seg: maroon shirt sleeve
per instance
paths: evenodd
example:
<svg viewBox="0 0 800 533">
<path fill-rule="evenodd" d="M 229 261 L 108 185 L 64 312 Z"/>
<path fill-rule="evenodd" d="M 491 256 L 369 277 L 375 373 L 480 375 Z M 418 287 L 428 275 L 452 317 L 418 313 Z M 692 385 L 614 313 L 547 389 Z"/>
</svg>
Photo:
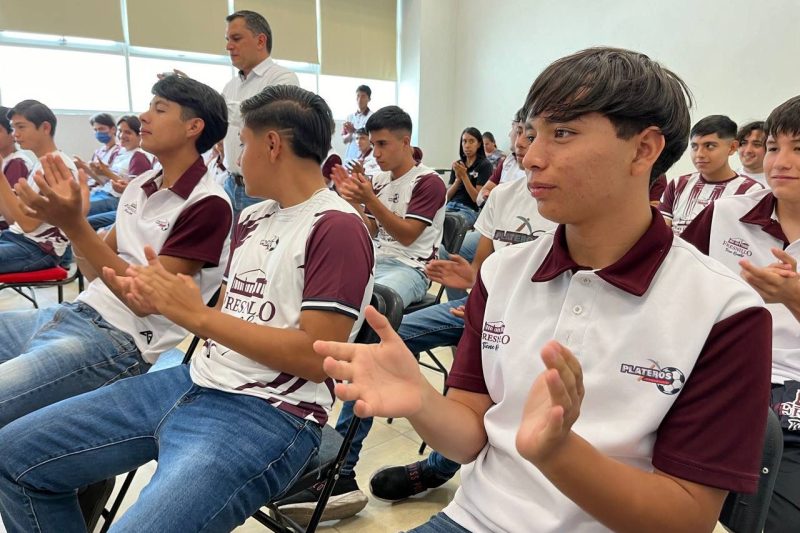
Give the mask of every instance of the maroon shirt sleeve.
<svg viewBox="0 0 800 533">
<path fill-rule="evenodd" d="M 354 214 L 337 211 L 327 211 L 320 216 L 307 240 L 305 254 L 303 299 L 300 310 L 319 310 L 340 313 L 357 319 L 360 313 L 361 306 L 374 266 L 374 253 L 371 239 L 366 227 L 360 217 Z"/>
<path fill-rule="evenodd" d="M 15 185 L 19 179 L 28 177 L 29 170 L 23 159 L 15 158 L 8 162 L 8 163 L 3 172 L 12 188 Z"/>
<path fill-rule="evenodd" d="M 458 345 L 450 373 L 447 380 L 448 387 L 464 390 L 475 393 L 488 394 L 488 389 L 485 382 L 482 363 L 481 341 L 486 302 L 488 297 L 488 293 L 479 274 L 477 280 L 467 300 L 464 320 L 465 324 L 464 331 Z"/>
<path fill-rule="evenodd" d="M 694 246 L 705 255 L 709 255 L 710 243 L 710 235 L 712 227 L 713 217 L 713 211 L 714 205 L 712 202 L 698 214 L 689 225 L 685 228 L 680 237 Z"/>
<path fill-rule="evenodd" d="M 649 191 L 649 196 L 650 202 L 659 202 L 667 186 L 667 180 L 665 174 L 660 174 L 656 179 L 651 185 Z"/>
<path fill-rule="evenodd" d="M 138 176 L 152 168 L 152 164 L 148 157 L 144 154 L 140 152 L 136 152 L 132 157 L 129 166 L 128 170 L 128 174 L 132 176 Z"/>
<path fill-rule="evenodd" d="M 200 200 L 189 206 L 178 216 L 170 233 L 160 251 L 159 255 L 169 256 L 204 262 L 204 266 L 215 266 L 219 265 L 225 242 L 229 237 L 232 220 L 232 213 L 230 205 L 222 198 L 217 196 L 210 196 Z"/>
<path fill-rule="evenodd" d="M 435 173 L 423 175 L 414 186 L 408 207 L 406 211 L 406 218 L 412 218 L 420 220 L 428 225 L 432 224 L 436 213 L 441 209 L 445 202 L 446 196 L 446 188 L 441 178 Z"/>
<path fill-rule="evenodd" d="M 322 168 L 322 174 L 326 179 L 330 179 L 332 171 L 335 165 L 341 165 L 342 163 L 341 157 L 336 154 L 331 154 L 324 162 Z"/>
<path fill-rule="evenodd" d="M 505 157 L 499 161 L 492 174 L 488 181 L 499 185 L 504 164 Z"/>
<path fill-rule="evenodd" d="M 676 181 L 671 181 L 673 182 L 669 182 L 664 192 L 664 194 L 658 207 L 659 211 L 664 215 L 671 217 L 673 216 L 673 212 L 675 199 L 675 191 Z"/>
<path fill-rule="evenodd" d="M 653 465 L 667 474 L 694 482 L 731 491 L 752 493 L 757 489 L 770 394 L 772 335 L 771 315 L 765 307 L 751 307 L 714 324 L 693 370 L 675 402 L 658 429 L 653 456 Z"/>
</svg>

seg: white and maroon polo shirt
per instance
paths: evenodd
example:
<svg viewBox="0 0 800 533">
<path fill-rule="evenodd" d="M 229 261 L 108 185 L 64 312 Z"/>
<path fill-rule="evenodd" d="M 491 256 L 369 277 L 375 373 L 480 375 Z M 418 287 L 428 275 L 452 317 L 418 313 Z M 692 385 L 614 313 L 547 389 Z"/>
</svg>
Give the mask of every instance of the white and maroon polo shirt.
<svg viewBox="0 0 800 533">
<path fill-rule="evenodd" d="M 745 195 L 726 198 L 724 202 L 716 202 L 703 211 L 681 236 L 702 252 L 723 263 L 737 275 L 742 269 L 737 263 L 744 258 L 759 267 L 777 262 L 770 248 L 782 249 L 796 259 L 800 259 L 800 241 L 789 243 L 776 216 L 776 199 L 769 190 L 760 190 Z M 781 384 L 788 380 L 800 381 L 800 325 L 790 311 L 782 303 L 765 304 L 773 318 L 772 383 Z"/>
<path fill-rule="evenodd" d="M 385 230 L 377 219 L 367 210 L 366 215 L 374 220 L 378 226 L 376 241 L 376 260 L 394 258 L 407 265 L 424 272 L 424 266 L 428 261 L 437 257 L 437 252 L 441 242 L 445 214 L 446 188 L 442 179 L 436 172 L 423 165 L 419 164 L 400 177 L 392 179 L 390 172 L 382 172 L 373 177 L 372 184 L 376 195 L 381 202 L 398 217 L 420 220 L 425 223 L 426 227 L 416 240 L 407 247 L 397 241 Z"/>
<path fill-rule="evenodd" d="M 121 148 L 110 166 L 110 170 L 122 178 L 127 180 L 140 175 L 147 171 L 152 169 L 153 164 L 150 158 L 142 149 L 137 147 L 133 150 L 128 150 Z M 112 182 L 108 180 L 101 189 L 116 197 L 120 197 L 122 195 L 114 190 Z"/>
<path fill-rule="evenodd" d="M 475 230 L 493 242 L 493 247 L 496 251 L 506 246 L 535 240 L 549 231 L 555 229 L 556 224 L 546 219 L 539 214 L 537 202 L 532 196 L 527 186 L 527 180 L 520 179 L 510 182 L 501 184 L 493 190 L 475 223 Z"/>
<path fill-rule="evenodd" d="M 672 229 L 675 235 L 679 236 L 686 227 L 707 205 L 720 198 L 735 195 L 745 194 L 748 190 L 763 189 L 762 185 L 747 177 L 738 175 L 728 180 L 720 182 L 707 182 L 699 172 L 690 174 L 682 176 L 668 184 L 661 201 L 659 208 L 663 216 L 672 220 Z"/>
<path fill-rule="evenodd" d="M 25 232 L 18 223 L 10 224 L 9 231 L 21 235 L 37 244 L 44 253 L 60 257 L 64 254 L 69 243 L 69 239 L 60 229 L 43 221 L 37 228 L 29 232 Z M 52 153 L 58 155 L 63 161 L 72 174 L 75 179 L 77 179 L 78 171 L 76 166 L 69 156 L 59 150 Z M 39 188 L 33 178 L 37 172 L 42 170 L 42 166 L 40 161 L 36 160 L 28 176 L 28 184 L 35 192 L 39 192 Z"/>
<path fill-rule="evenodd" d="M 138 265 L 147 264 L 143 246 L 150 245 L 161 256 L 167 256 L 203 262 L 203 266 L 192 278 L 200 288 L 204 301 L 208 301 L 220 285 L 227 262 L 232 213 L 227 195 L 214 179 L 199 157 L 171 188 L 161 188 L 163 176 L 161 171 L 151 170 L 134 179 L 123 193 L 118 207 L 115 226 L 118 256 L 127 262 Z M 132 336 L 144 359 L 152 364 L 165 351 L 174 347 L 186 337 L 187 331 L 161 315 L 137 316 L 104 284 L 101 278 L 96 278 L 77 299 L 96 309 L 110 324 Z"/>
<path fill-rule="evenodd" d="M 489 395 L 494 403 L 483 416 L 488 442 L 475 461 L 462 469 L 462 486 L 444 512 L 468 530 L 476 532 L 578 532 L 608 531 L 555 487 L 535 466 L 521 458 L 514 445 L 526 399 L 534 381 L 545 369 L 538 353 L 548 340 L 555 339 L 571 350 L 582 364 L 586 394 L 573 431 L 609 457 L 646 471 L 660 470 L 677 477 L 727 490 L 752 492 L 757 486 L 766 418 L 764 414 L 769 391 L 770 317 L 757 294 L 738 277 L 674 235 L 654 209 L 652 224 L 638 242 L 615 264 L 595 271 L 577 265 L 568 254 L 563 225 L 533 242 L 505 248 L 487 258 L 466 306 L 465 328 L 448 382 L 451 387 Z M 686 313 L 686 301 L 692 302 L 692 313 Z"/>
<path fill-rule="evenodd" d="M 101 146 L 95 150 L 90 161 L 98 161 L 103 163 L 111 167 L 111 165 L 121 149 L 121 145 L 117 144 L 113 144 L 110 148 L 105 145 Z"/>
<path fill-rule="evenodd" d="M 244 209 L 234 233 L 231 258 L 226 276 L 227 287 L 222 312 L 249 322 L 284 329 L 299 329 L 302 310 L 314 310 L 343 314 L 355 319 L 349 341 L 354 340 L 363 321 L 363 312 L 372 295 L 374 260 L 373 246 L 367 229 L 357 212 L 334 192 L 324 188 L 303 203 L 283 209 L 274 201 L 268 200 Z M 202 355 L 195 357 L 191 366 L 191 378 L 198 385 L 234 393 L 261 397 L 283 411 L 325 425 L 334 399 L 332 378 L 318 384 L 265 366 L 210 339 Z"/>
<path fill-rule="evenodd" d="M 36 158 L 31 152 L 20 150 L 16 150 L 3 159 L 3 172 L 12 188 L 20 178 L 26 178 L 30 175 L 30 171 L 34 166 L 33 160 Z"/>
</svg>

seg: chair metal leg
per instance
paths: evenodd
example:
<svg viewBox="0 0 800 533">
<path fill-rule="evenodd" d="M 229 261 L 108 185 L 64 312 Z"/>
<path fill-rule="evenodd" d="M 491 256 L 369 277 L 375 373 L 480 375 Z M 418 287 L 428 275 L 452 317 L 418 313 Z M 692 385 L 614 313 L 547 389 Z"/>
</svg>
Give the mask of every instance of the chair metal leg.
<svg viewBox="0 0 800 533">
<path fill-rule="evenodd" d="M 137 471 L 136 469 L 127 474 L 120 488 L 120 490 L 114 502 L 110 508 L 102 514 L 104 521 L 103 527 L 101 528 L 100 533 L 107 533 L 115 517 L 128 490 Z"/>
</svg>

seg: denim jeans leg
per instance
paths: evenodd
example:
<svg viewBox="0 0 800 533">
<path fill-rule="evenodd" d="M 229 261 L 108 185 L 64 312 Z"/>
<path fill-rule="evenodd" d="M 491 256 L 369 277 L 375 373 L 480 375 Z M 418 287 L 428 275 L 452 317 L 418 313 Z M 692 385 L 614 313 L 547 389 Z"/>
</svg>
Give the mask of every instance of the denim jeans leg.
<svg viewBox="0 0 800 533">
<path fill-rule="evenodd" d="M 401 298 L 405 307 L 422 299 L 427 291 L 429 285 L 429 281 L 425 275 L 419 270 L 394 259 L 380 259 L 376 262 L 375 271 L 375 282 L 391 288 L 396 291 Z"/>
<path fill-rule="evenodd" d="M 459 300 L 451 301 L 419 310 L 404 316 L 398 331 L 398 334 L 412 353 L 417 353 L 439 347 L 456 345 L 460 339 L 464 328 L 464 320 L 450 314 L 450 310 L 466 303 L 466 298 Z"/>
<path fill-rule="evenodd" d="M 102 189 L 99 189 L 92 192 L 90 196 L 90 209 L 87 216 L 92 216 L 101 213 L 112 211 L 116 212 L 119 202 L 119 198 Z"/>
<path fill-rule="evenodd" d="M 249 196 L 245 193 L 245 186 L 237 184 L 233 177 L 229 175 L 225 182 L 223 187 L 230 199 L 233 211 L 233 217 L 234 225 L 238 220 L 240 213 L 247 207 L 263 201 L 263 199 Z"/>
<path fill-rule="evenodd" d="M 373 417 L 362 419 L 356 432 L 344 464 L 341 471 L 341 475 L 348 476 L 352 474 L 359 458 L 360 452 L 363 446 L 363 442 L 367 436 L 373 423 Z M 354 416 L 353 409 L 354 401 L 348 401 L 343 403 L 336 425 L 337 431 L 344 437 Z"/>
<path fill-rule="evenodd" d="M 434 450 L 427 458 L 426 463 L 427 468 L 435 473 L 437 477 L 444 479 L 449 479 L 453 477 L 457 471 L 461 468 L 461 464 L 446 458 L 438 452 Z"/>
<path fill-rule="evenodd" d="M 461 526 L 450 518 L 443 512 L 440 512 L 435 515 L 427 522 L 411 530 L 409 530 L 405 533 L 469 533 L 469 530 Z"/>
<path fill-rule="evenodd" d="M 7 273 L 28 272 L 52 268 L 59 264 L 60 259 L 56 256 L 45 253 L 35 242 L 21 235 L 5 230 L 0 235 L 0 273 Z"/>
<path fill-rule="evenodd" d="M 115 223 L 117 211 L 113 210 L 114 211 L 101 212 L 94 215 L 90 215 L 88 218 L 89 223 L 93 229 L 98 230 L 110 226 Z"/>
<path fill-rule="evenodd" d="M 65 303 L 37 313 L 17 312 L 0 314 L 0 337 L 3 341 L 0 351 L 0 427 L 37 409 L 97 388 L 117 380 L 144 372 L 150 367 L 141 357 L 132 337 L 108 324 L 93 308 L 81 303 Z M 35 323 L 36 329 L 31 331 L 30 323 Z M 21 342 L 27 336 L 28 342 Z"/>
</svg>

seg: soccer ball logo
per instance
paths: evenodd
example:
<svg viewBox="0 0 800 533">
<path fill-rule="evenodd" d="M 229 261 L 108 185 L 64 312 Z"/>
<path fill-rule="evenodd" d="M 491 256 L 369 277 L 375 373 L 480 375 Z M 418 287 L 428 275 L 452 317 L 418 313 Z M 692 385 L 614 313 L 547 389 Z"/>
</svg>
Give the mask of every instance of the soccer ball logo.
<svg viewBox="0 0 800 533">
<path fill-rule="evenodd" d="M 671 377 L 671 382 L 667 384 L 658 383 L 657 386 L 658 390 L 663 393 L 669 395 L 677 394 L 683 387 L 686 379 L 682 371 L 673 367 L 665 367 L 661 369 L 667 376 L 669 380 Z"/>
</svg>

